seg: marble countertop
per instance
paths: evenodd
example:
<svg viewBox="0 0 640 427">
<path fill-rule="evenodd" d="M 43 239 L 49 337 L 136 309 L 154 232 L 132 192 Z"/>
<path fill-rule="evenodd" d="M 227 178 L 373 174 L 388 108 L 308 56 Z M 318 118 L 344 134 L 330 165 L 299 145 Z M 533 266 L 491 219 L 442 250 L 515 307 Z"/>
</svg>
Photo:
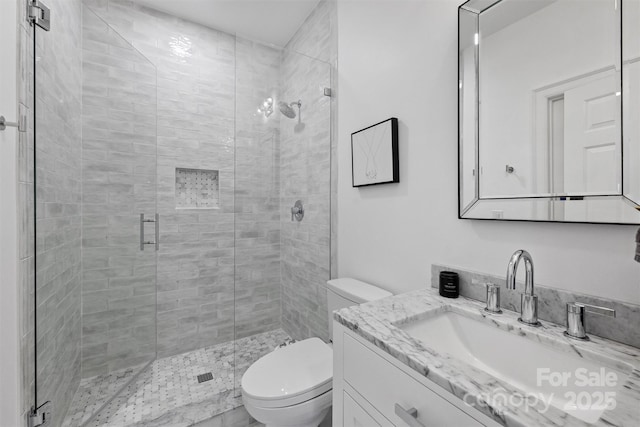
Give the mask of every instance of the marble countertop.
<svg viewBox="0 0 640 427">
<path fill-rule="evenodd" d="M 430 288 L 390 297 L 337 311 L 333 314 L 336 321 L 427 378 L 467 402 L 472 401 L 476 409 L 505 426 L 601 426 L 638 427 L 640 423 L 640 349 L 592 336 L 590 341 L 579 341 L 563 336 L 564 326 L 542 321 L 542 326 L 537 329 L 517 322 L 518 313 L 505 310 L 501 315 L 493 315 L 484 311 L 484 303 L 462 297 L 451 299 L 439 296 L 437 289 Z M 571 353 L 589 361 L 628 374 L 627 381 L 615 390 L 615 408 L 606 410 L 594 424 L 589 424 L 568 414 L 552 405 L 545 411 L 523 405 L 513 405 L 503 396 L 516 394 L 527 395 L 523 391 L 472 366 L 443 353 L 412 337 L 400 328 L 404 324 L 431 317 L 447 311 L 456 313 L 551 347 L 560 352 Z M 517 349 L 513 349 L 513 356 L 517 358 Z"/>
</svg>

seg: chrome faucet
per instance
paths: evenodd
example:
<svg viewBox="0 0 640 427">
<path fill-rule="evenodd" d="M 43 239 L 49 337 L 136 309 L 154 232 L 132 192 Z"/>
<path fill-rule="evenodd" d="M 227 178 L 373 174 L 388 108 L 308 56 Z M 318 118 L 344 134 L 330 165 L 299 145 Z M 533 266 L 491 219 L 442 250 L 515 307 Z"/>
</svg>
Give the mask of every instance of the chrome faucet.
<svg viewBox="0 0 640 427">
<path fill-rule="evenodd" d="M 506 285 L 507 289 L 516 289 L 516 274 L 519 263 L 523 258 L 525 265 L 526 272 L 525 281 L 525 291 L 521 295 L 521 317 L 517 320 L 523 323 L 532 326 L 540 326 L 537 315 L 537 297 L 534 293 L 534 267 L 531 255 L 526 250 L 518 250 L 511 257 L 507 268 Z"/>
</svg>

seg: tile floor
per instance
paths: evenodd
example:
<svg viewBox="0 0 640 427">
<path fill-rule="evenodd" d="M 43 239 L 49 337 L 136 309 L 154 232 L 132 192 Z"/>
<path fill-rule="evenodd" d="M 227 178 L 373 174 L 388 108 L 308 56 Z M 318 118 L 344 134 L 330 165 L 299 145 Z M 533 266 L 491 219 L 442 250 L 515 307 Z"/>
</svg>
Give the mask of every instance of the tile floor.
<svg viewBox="0 0 640 427">
<path fill-rule="evenodd" d="M 95 416 L 91 417 L 114 393 L 119 388 L 133 377 L 136 372 L 134 368 L 82 380 L 64 422 L 63 427 L 76 427 L 84 425 L 92 427 L 158 426 L 185 427 L 207 420 L 220 414 L 224 414 L 220 419 L 236 420 L 234 427 L 256 425 L 241 406 L 239 383 L 243 373 L 256 360 L 286 340 L 288 336 L 283 330 L 279 329 L 238 340 L 177 355 L 156 360 L 136 378 Z M 211 371 L 214 379 L 198 384 L 197 376 Z"/>
<path fill-rule="evenodd" d="M 146 364 L 142 364 L 103 375 L 82 379 L 78 388 L 67 412 L 63 425 L 71 427 L 79 426 L 84 422 L 88 420 L 91 415 L 95 413 L 113 396 L 120 390 L 138 373 L 145 368 Z"/>
</svg>

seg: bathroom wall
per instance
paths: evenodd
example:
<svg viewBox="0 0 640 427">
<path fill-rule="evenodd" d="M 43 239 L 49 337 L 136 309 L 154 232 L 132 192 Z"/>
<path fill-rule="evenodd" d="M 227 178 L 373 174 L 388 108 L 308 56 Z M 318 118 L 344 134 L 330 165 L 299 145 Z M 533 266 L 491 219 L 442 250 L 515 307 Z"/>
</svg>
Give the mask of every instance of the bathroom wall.
<svg viewBox="0 0 640 427">
<path fill-rule="evenodd" d="M 289 119 L 283 116 L 280 121 L 281 147 L 281 196 L 280 201 L 282 244 L 282 295 L 283 327 L 293 338 L 300 339 L 317 336 L 328 340 L 328 327 L 325 284 L 330 277 L 331 173 L 331 98 L 324 96 L 323 89 L 331 87 L 332 64 L 335 63 L 335 2 L 326 0 L 320 2 L 285 48 L 281 68 L 281 99 L 289 103 L 301 100 L 300 119 Z M 297 200 L 302 200 L 305 210 L 304 220 L 291 222 L 291 208 Z"/>
<path fill-rule="evenodd" d="M 32 29 L 20 11 L 19 101 L 27 110 L 29 132 L 21 133 L 18 156 L 20 239 L 19 244 L 20 266 L 21 310 L 23 390 L 22 405 L 24 413 L 34 403 L 33 318 L 33 278 L 29 273 L 34 267 L 34 251 L 37 251 L 37 344 L 38 404 L 53 399 L 56 403 L 51 423 L 55 426 L 60 424 L 80 379 L 80 352 L 81 228 L 80 208 L 81 186 L 81 1 L 54 1 L 49 5 L 55 12 L 55 20 L 49 33 L 37 29 L 37 98 L 35 107 L 37 128 L 36 167 L 35 183 L 38 203 L 35 207 L 38 236 L 35 249 L 33 243 L 33 217 L 34 213 L 33 192 L 33 135 L 34 113 L 32 75 Z M 17 10 L 24 11 L 24 7 L 21 1 Z"/>
<path fill-rule="evenodd" d="M 429 286 L 431 264 L 436 263 L 499 275 L 504 274 L 509 257 L 516 249 L 525 248 L 532 253 L 536 267 L 536 283 L 640 304 L 640 264 L 633 261 L 635 227 L 611 225 L 557 224 L 457 220 L 457 8 L 461 2 L 440 0 L 432 1 L 355 2 L 338 0 L 338 13 L 340 110 L 339 117 L 339 229 L 338 252 L 339 275 L 357 277 L 398 293 Z M 399 118 L 400 183 L 357 189 L 351 187 L 350 133 L 392 116 Z"/>
</svg>

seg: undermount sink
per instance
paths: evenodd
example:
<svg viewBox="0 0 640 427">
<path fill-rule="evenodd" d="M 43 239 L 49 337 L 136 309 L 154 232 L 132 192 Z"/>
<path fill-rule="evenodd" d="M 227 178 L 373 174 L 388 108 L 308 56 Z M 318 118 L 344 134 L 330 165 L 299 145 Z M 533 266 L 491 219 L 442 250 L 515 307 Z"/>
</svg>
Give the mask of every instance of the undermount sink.
<svg viewBox="0 0 640 427">
<path fill-rule="evenodd" d="M 441 354 L 445 353 L 454 358 L 490 375 L 522 392 L 520 396 L 498 390 L 490 396 L 482 396 L 509 404 L 533 405 L 537 411 L 543 411 L 550 405 L 587 423 L 595 423 L 606 409 L 612 409 L 617 391 L 621 390 L 631 371 L 631 366 L 625 373 L 613 359 L 608 365 L 587 360 L 578 355 L 576 350 L 559 340 L 557 348 L 538 342 L 531 338 L 500 329 L 496 326 L 453 312 L 448 311 L 429 318 L 397 326 L 427 347 Z M 522 397 L 526 400 L 518 401 Z"/>
</svg>

